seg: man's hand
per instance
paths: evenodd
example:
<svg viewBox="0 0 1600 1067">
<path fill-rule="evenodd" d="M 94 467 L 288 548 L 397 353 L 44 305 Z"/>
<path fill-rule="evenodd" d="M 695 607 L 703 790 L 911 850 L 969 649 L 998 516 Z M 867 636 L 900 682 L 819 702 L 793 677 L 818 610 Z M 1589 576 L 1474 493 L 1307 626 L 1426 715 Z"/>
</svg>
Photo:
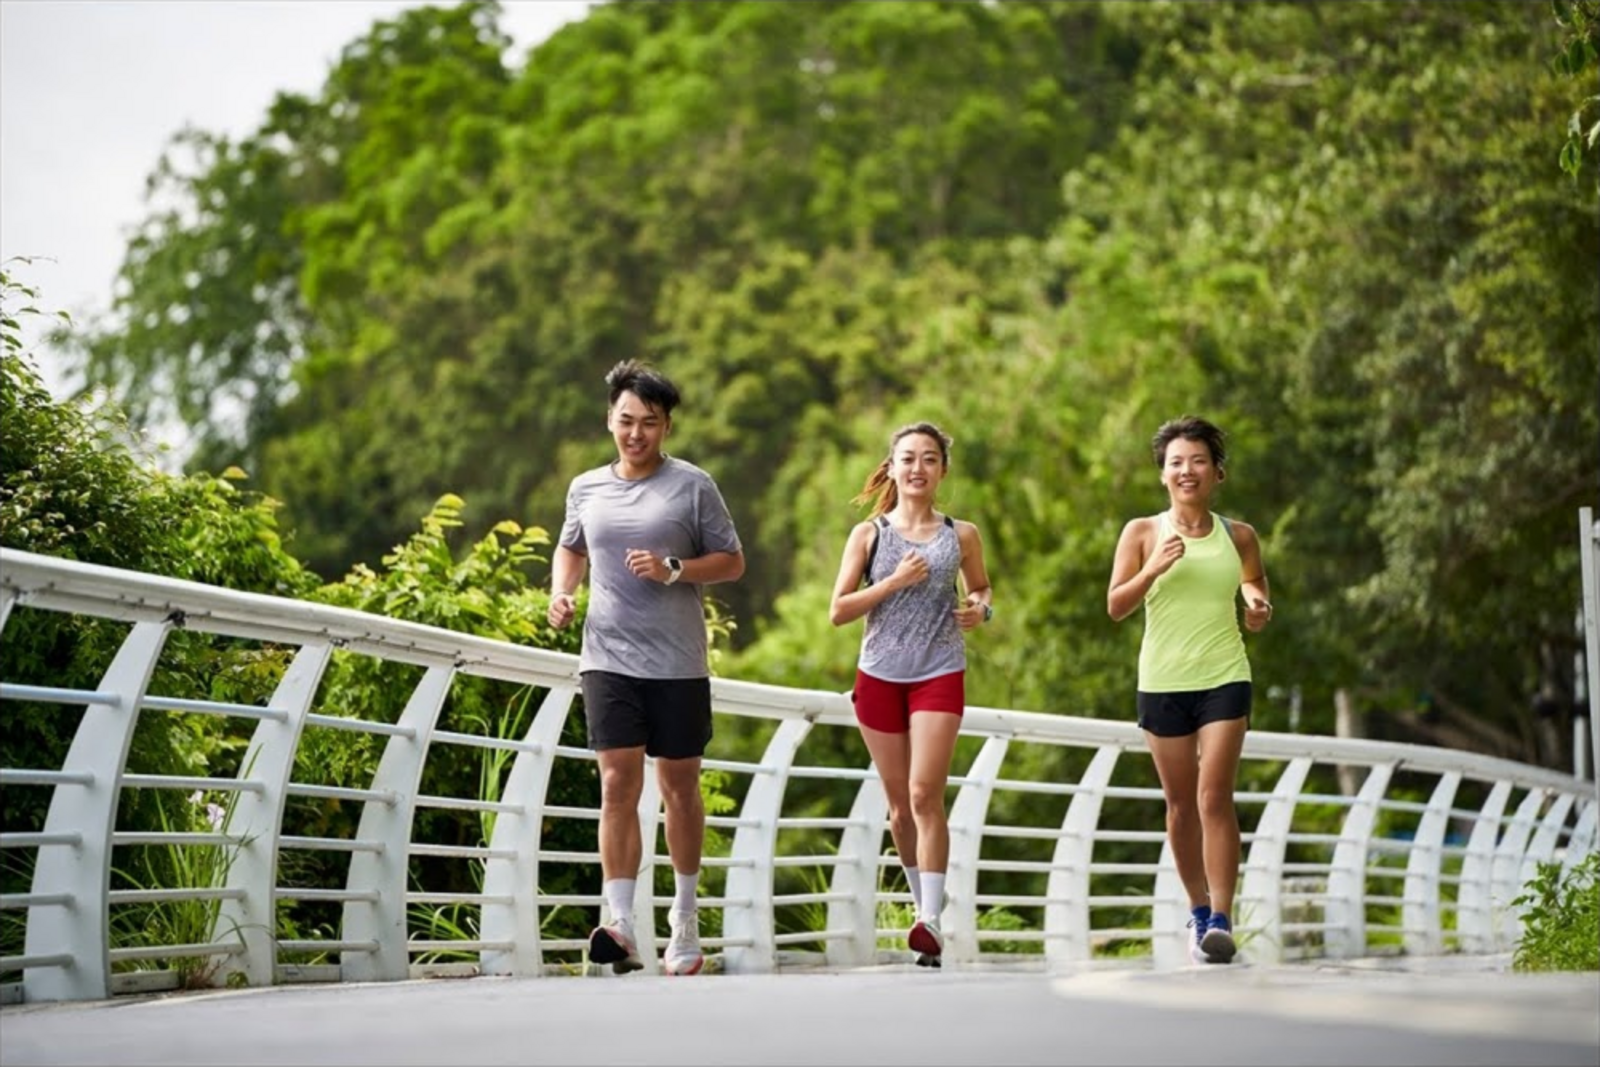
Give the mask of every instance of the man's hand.
<svg viewBox="0 0 1600 1067">
<path fill-rule="evenodd" d="M 554 629 L 561 629 L 568 625 L 574 618 L 576 614 L 575 594 L 567 592 L 553 594 L 547 612 L 547 620 Z"/>
</svg>

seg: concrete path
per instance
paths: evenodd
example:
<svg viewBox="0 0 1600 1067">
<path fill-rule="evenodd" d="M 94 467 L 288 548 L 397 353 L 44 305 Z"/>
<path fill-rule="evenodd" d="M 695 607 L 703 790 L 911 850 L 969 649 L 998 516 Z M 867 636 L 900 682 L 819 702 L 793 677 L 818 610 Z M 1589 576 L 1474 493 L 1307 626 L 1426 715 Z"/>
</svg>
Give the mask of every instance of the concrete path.
<svg viewBox="0 0 1600 1067">
<path fill-rule="evenodd" d="M 1323 965 L 1198 967 L 1167 972 L 1096 966 L 1072 973 L 948 967 L 940 972 L 896 965 L 843 972 L 807 971 L 764 976 L 441 979 L 146 996 L 85 1005 L 19 1005 L 0 1009 L 0 1061 L 9 1067 L 40 1064 L 263 1065 L 681 1064 L 980 1065 L 1018 1064 L 1421 1065 L 1585 1065 L 1600 1064 L 1600 974 L 1516 975 L 1500 959 L 1417 963 L 1362 961 Z"/>
</svg>

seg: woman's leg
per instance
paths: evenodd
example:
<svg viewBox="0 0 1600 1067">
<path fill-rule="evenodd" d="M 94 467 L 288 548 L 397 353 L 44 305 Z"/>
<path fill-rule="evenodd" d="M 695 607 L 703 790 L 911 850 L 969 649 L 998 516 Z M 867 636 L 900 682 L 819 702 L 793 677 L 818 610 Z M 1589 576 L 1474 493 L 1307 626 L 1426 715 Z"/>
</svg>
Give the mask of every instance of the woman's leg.
<svg viewBox="0 0 1600 1067">
<path fill-rule="evenodd" d="M 1203 841 L 1205 879 L 1210 891 L 1212 910 L 1232 916 L 1241 857 L 1240 833 L 1234 797 L 1237 773 L 1249 719 L 1243 717 L 1205 724 L 1200 728 L 1197 773 L 1198 814 Z"/>
<path fill-rule="evenodd" d="M 904 865 L 916 866 L 919 842 L 916 824 L 912 816 L 909 792 L 909 777 L 911 744 L 909 732 L 891 733 L 860 725 L 860 732 L 882 783 L 888 803 L 891 837 Z"/>
<path fill-rule="evenodd" d="M 1147 730 L 1145 736 L 1162 788 L 1166 806 L 1166 830 L 1177 873 L 1185 889 L 1191 909 L 1206 904 L 1210 898 L 1202 825 L 1197 798 L 1199 774 L 1199 734 L 1174 737 L 1159 736 Z"/>
<path fill-rule="evenodd" d="M 945 798 L 951 762 L 961 723 L 961 715 L 944 711 L 922 710 L 911 714 L 909 786 L 910 806 L 916 826 L 919 866 L 924 873 L 944 873 L 948 867 L 949 837 Z"/>
</svg>

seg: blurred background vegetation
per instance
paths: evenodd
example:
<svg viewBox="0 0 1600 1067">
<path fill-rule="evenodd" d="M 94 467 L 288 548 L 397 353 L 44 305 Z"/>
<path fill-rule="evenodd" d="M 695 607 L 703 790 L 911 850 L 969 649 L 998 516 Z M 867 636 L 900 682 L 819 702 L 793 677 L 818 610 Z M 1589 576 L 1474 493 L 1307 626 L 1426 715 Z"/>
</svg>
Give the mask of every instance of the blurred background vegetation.
<svg viewBox="0 0 1600 1067">
<path fill-rule="evenodd" d="M 318 96 L 280 95 L 249 138 L 181 131 L 149 182 L 149 215 L 129 244 L 111 312 L 56 331 L 82 395 L 52 402 L 10 327 L 5 352 L 0 544 L 248 589 L 311 597 L 570 651 L 542 622 L 545 551 L 572 475 L 609 458 L 602 375 L 620 357 L 653 359 L 684 388 L 673 449 L 718 478 L 748 548 L 745 580 L 713 589 L 718 674 L 778 684 L 847 689 L 860 629 L 830 627 L 826 604 L 859 487 L 901 422 L 932 418 L 956 438 L 941 506 L 983 530 L 997 618 L 969 641 L 973 704 L 1130 719 L 1140 625 L 1112 625 L 1103 598 L 1121 524 L 1165 505 L 1147 442 L 1161 420 L 1191 411 L 1230 432 L 1230 473 L 1218 507 L 1261 531 L 1277 609 L 1273 628 L 1251 641 L 1259 729 L 1357 733 L 1471 749 L 1570 770 L 1580 595 L 1577 512 L 1600 488 L 1596 0 L 1253 2 L 609 2 L 562 29 L 514 66 L 492 1 L 410 10 L 349 43 Z M 3 648 L 9 679 L 93 683 L 96 660 L 56 622 L 14 637 Z M 190 431 L 185 473 L 161 473 L 139 444 L 143 428 L 176 421 Z M 464 717 L 517 723 L 525 694 L 465 696 Z M 202 742 L 150 736 L 148 769 L 192 759 Z M 10 765 L 55 766 L 15 746 L 51 743 L 43 719 L 8 740 Z M 49 307 L 8 264 L 6 317 Z M 473 794 L 480 770 L 462 766 L 457 791 Z"/>
</svg>

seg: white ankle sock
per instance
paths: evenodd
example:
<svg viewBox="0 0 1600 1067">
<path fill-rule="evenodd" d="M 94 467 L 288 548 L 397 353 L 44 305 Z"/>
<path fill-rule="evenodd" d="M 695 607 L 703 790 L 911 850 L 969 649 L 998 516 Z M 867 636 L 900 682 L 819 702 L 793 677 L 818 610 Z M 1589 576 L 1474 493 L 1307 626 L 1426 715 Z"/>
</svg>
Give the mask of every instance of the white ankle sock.
<svg viewBox="0 0 1600 1067">
<path fill-rule="evenodd" d="M 604 881 L 602 889 L 609 909 L 612 922 L 623 926 L 630 930 L 634 927 L 634 904 L 636 879 L 612 879 Z"/>
<path fill-rule="evenodd" d="M 921 888 L 921 895 L 918 908 L 918 919 L 924 921 L 930 920 L 937 922 L 945 904 L 945 889 L 946 873 L 942 871 L 937 872 L 923 871 L 920 876 Z"/>
<path fill-rule="evenodd" d="M 915 909 L 920 912 L 922 893 L 919 869 L 914 865 L 904 865 L 904 871 L 913 901 Z"/>
<path fill-rule="evenodd" d="M 675 897 L 672 906 L 674 910 L 681 912 L 697 910 L 697 892 L 698 880 L 700 876 L 698 871 L 691 874 L 681 873 L 674 871 Z"/>
</svg>

